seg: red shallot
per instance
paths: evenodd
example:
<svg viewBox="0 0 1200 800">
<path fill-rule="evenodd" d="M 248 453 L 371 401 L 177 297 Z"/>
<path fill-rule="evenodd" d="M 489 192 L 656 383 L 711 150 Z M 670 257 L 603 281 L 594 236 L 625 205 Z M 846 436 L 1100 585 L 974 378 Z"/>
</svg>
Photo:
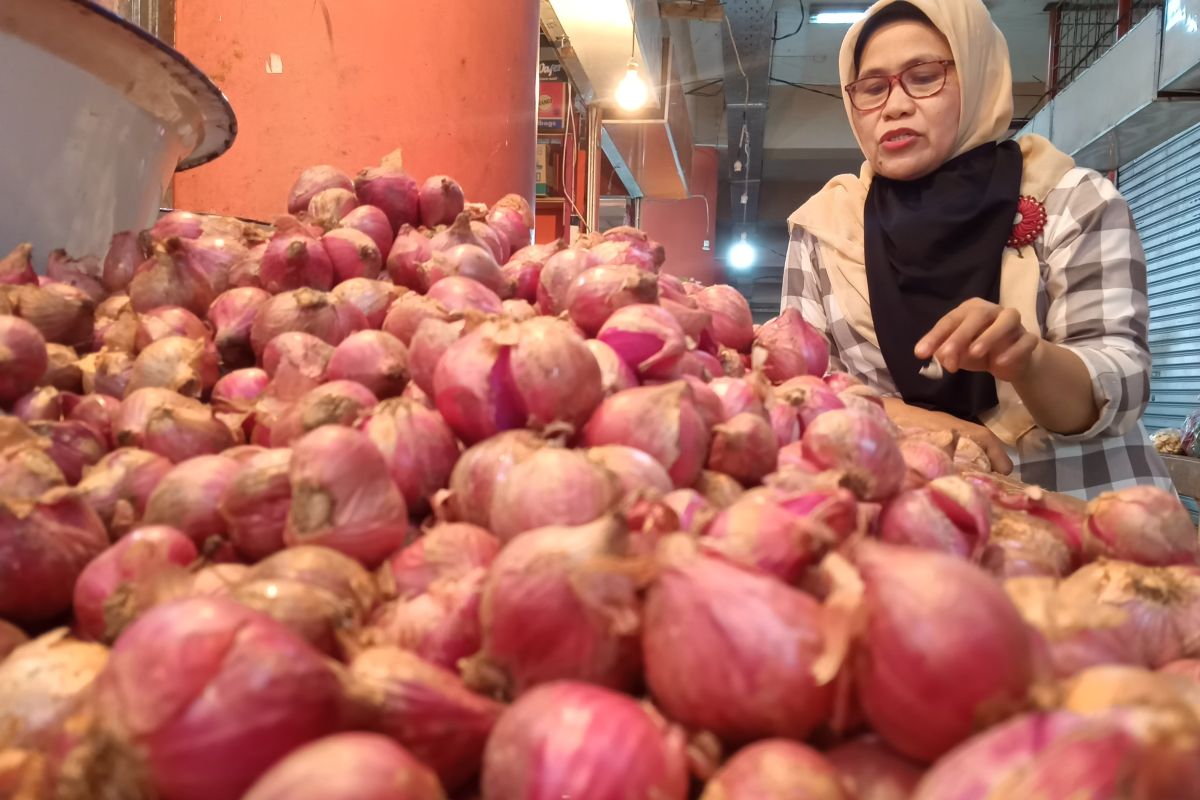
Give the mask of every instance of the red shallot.
<svg viewBox="0 0 1200 800">
<path fill-rule="evenodd" d="M 880 741 L 873 737 L 850 741 L 826 752 L 825 756 L 837 770 L 852 800 L 909 800 L 922 776 L 921 768 L 892 752 Z"/>
<path fill-rule="evenodd" d="M 289 220 L 287 224 L 276 224 L 279 229 L 270 241 L 263 255 L 260 267 L 260 278 L 263 288 L 272 293 L 277 293 L 306 287 L 326 292 L 337 282 L 333 262 L 322 242 L 305 226 L 294 220 Z"/>
<path fill-rule="evenodd" d="M 768 422 L 761 416 L 751 413 L 740 413 L 713 426 L 711 443 L 707 463 L 709 469 L 729 475 L 746 485 L 756 484 L 766 475 L 775 470 L 778 453 L 778 445 L 774 432 Z"/>
<path fill-rule="evenodd" d="M 1084 549 L 1092 558 L 1104 556 L 1152 566 L 1165 566 L 1173 564 L 1196 564 L 1200 553 L 1200 542 L 1192 518 L 1173 493 L 1153 486 L 1138 486 L 1104 494 L 1089 503 L 1084 531 Z"/>
<path fill-rule="evenodd" d="M 434 228 L 440 225 L 449 225 L 463 211 L 465 202 L 462 187 L 452 178 L 445 175 L 430 176 L 421 186 L 418 198 L 421 224 L 428 228 Z"/>
<path fill-rule="evenodd" d="M 365 434 L 345 427 L 330 425 L 312 431 L 294 443 L 290 474 L 293 498 L 285 531 L 285 540 L 289 545 L 302 544 L 324 545 L 357 559 L 369 567 L 375 567 L 403 545 L 408 527 L 407 511 L 403 497 L 389 476 L 385 460 Z"/>
<path fill-rule="evenodd" d="M 109 453 L 88 469 L 76 488 L 78 492 L 96 512 L 113 537 L 120 536 L 142 520 L 150 496 L 166 474 L 172 469 L 172 464 L 166 458 L 145 450 L 123 447 Z"/>
<path fill-rule="evenodd" d="M 287 332 L 303 332 L 311 334 L 331 345 L 336 345 L 352 332 L 368 327 L 366 319 L 362 312 L 352 304 L 337 301 L 332 295 L 309 288 L 302 288 L 297 290 L 276 295 L 261 306 L 251 328 L 251 344 L 255 352 L 261 355 L 269 342 L 280 334 Z"/>
<path fill-rule="evenodd" d="M 837 769 L 820 753 L 802 744 L 785 739 L 766 739 L 743 748 L 727 761 L 708 783 L 699 800 L 858 800 L 858 795 L 851 796 L 844 788 Z"/>
<path fill-rule="evenodd" d="M 692 388 L 686 382 L 678 381 L 669 384 L 634 388 L 619 392 L 603 401 L 589 420 L 583 431 L 584 443 L 590 447 L 613 444 L 625 445 L 642 450 L 657 459 L 666 469 L 677 487 L 687 487 L 694 483 L 702 470 L 708 452 L 710 432 L 696 405 Z"/>
<path fill-rule="evenodd" d="M 619 689 L 631 689 L 638 676 L 639 603 L 633 574 L 624 574 L 611 563 L 623 551 L 625 532 L 623 525 L 609 516 L 579 527 L 553 526 L 523 533 L 505 546 L 488 571 L 481 612 L 484 634 L 483 651 L 465 668 L 469 683 L 518 695 L 534 685 L 564 679 L 582 680 Z"/>
<path fill-rule="evenodd" d="M 351 660 L 349 669 L 352 691 L 363 719 L 363 727 L 386 735 L 403 746 L 434 771 L 447 790 L 454 791 L 473 778 L 480 769 L 485 744 L 504 706 L 470 691 L 456 673 L 431 664 L 414 654 L 395 647 L 375 647 L 362 651 Z M 380 795 L 379 800 L 391 800 L 395 794 Z"/>
<path fill-rule="evenodd" d="M 152 525 L 138 528 L 118 541 L 90 562 L 81 573 L 75 584 L 73 604 L 76 632 L 85 638 L 98 641 L 106 640 L 105 602 L 125 583 L 140 580 L 175 565 L 185 567 L 197 559 L 198 552 L 191 539 L 177 528 L 165 525 Z"/>
<path fill-rule="evenodd" d="M 826 550 L 837 543 L 839 535 L 816 515 L 806 516 L 794 513 L 774 499 L 770 493 L 756 490 L 745 494 L 715 517 L 705 532 L 704 549 L 718 553 L 734 562 L 758 569 L 794 585 Z"/>
<path fill-rule="evenodd" d="M 240 557 L 255 563 L 284 548 L 284 531 L 291 502 L 290 465 L 291 451 L 287 447 L 262 451 L 243 464 L 226 488 L 219 501 L 219 512 L 226 525 L 229 538 Z"/>
<path fill-rule="evenodd" d="M 823 376 L 829 365 L 829 346 L 823 335 L 804 320 L 796 308 L 788 308 L 782 314 L 761 326 L 757 331 L 754 338 L 755 362 L 772 382 L 779 383 L 796 376 L 807 375 Z"/>
<path fill-rule="evenodd" d="M 411 754 L 387 737 L 374 734 L 352 732 L 332 735 L 298 748 L 273 766 L 250 787 L 242 800 L 444 800 L 445 796 L 434 774 Z"/>
<path fill-rule="evenodd" d="M 18 244 L 8 255 L 0 259 L 0 285 L 31 285 L 36 286 L 38 282 L 38 276 L 32 265 L 32 245 L 28 243 Z"/>
<path fill-rule="evenodd" d="M 900 488 L 906 473 L 906 466 L 892 433 L 878 420 L 861 412 L 847 409 L 829 411 L 815 418 L 805 429 L 802 440 L 804 456 L 819 468 L 842 470 L 844 484 L 864 500 L 882 500 L 894 495 Z"/>
<path fill-rule="evenodd" d="M 803 739 L 830 714 L 833 687 L 817 685 L 812 668 L 822 650 L 822 610 L 815 600 L 769 575 L 739 567 L 713 556 L 701 554 L 686 536 L 665 539 L 659 547 L 659 574 L 647 595 L 642 630 L 646 680 L 654 700 L 670 718 L 688 726 L 708 730 L 732 744 L 773 736 Z"/>
<path fill-rule="evenodd" d="M 311 431 L 323 426 L 336 425 L 350 426 L 355 424 L 361 414 L 377 405 L 378 400 L 372 392 L 357 382 L 348 380 L 332 380 L 313 389 L 302 396 L 271 424 L 270 442 L 272 447 L 284 447 Z"/>
<path fill-rule="evenodd" d="M 380 608 L 361 635 L 364 640 L 373 644 L 394 645 L 416 654 L 433 664 L 449 669 L 455 669 L 460 660 L 471 656 L 479 651 L 482 641 L 480 618 L 480 604 L 486 569 L 475 569 L 461 576 L 441 578 L 431 583 L 427 590 L 414 597 L 390 601 Z"/>
<path fill-rule="evenodd" d="M 382 329 L 396 337 L 406 346 L 410 346 L 414 335 L 422 322 L 428 319 L 434 319 L 445 323 L 450 317 L 448 309 L 439 302 L 416 292 L 407 292 L 396 299 L 391 305 L 382 325 Z"/>
<path fill-rule="evenodd" d="M 336 346 L 327 368 L 326 379 L 332 381 L 354 381 L 370 390 L 377 398 L 386 399 L 400 394 L 408 380 L 408 350 L 397 338 L 386 332 L 377 330 L 363 330 L 351 334 Z"/>
<path fill-rule="evenodd" d="M 518 429 L 497 434 L 466 450 L 455 464 L 450 476 L 449 495 L 446 504 L 449 517 L 456 521 L 470 523 L 490 530 L 490 513 L 496 488 L 518 464 L 546 445 L 545 441 L 530 431 Z"/>
<path fill-rule="evenodd" d="M 86 468 L 98 462 L 108 451 L 107 439 L 87 423 L 76 420 L 49 422 L 31 422 L 28 427 L 46 442 L 46 453 L 56 463 L 68 484 L 75 485 L 82 477 Z"/>
<path fill-rule="evenodd" d="M 583 340 L 562 321 L 543 316 L 521 323 L 502 321 L 484 323 L 450 346 L 438 363 L 434 376 L 434 401 L 447 422 L 465 443 L 473 444 L 504 430 L 521 427 L 541 429 L 563 424 L 579 429 L 601 400 L 600 370 Z"/>
<path fill-rule="evenodd" d="M 602 263 L 587 250 L 573 249 L 564 249 L 549 257 L 540 272 L 537 294 L 538 307 L 543 314 L 558 314 L 567 310 L 568 295 L 577 278 L 586 270 Z M 517 254 L 513 254 L 513 260 L 517 260 Z"/>
<path fill-rule="evenodd" d="M 228 413 L 246 412 L 251 409 L 256 401 L 266 389 L 269 383 L 269 377 L 264 370 L 252 367 L 231 371 L 221 378 L 212 387 L 211 404 L 215 410 Z"/>
<path fill-rule="evenodd" d="M 714 285 L 705 288 L 694 295 L 701 308 L 711 314 L 713 335 L 718 344 L 744 352 L 748 351 L 754 339 L 753 320 L 749 304 L 740 291 L 729 285 Z"/>
<path fill-rule="evenodd" d="M 143 520 L 145 524 L 170 525 L 180 530 L 200 547 L 211 537 L 224 537 L 228 528 L 220 512 L 220 501 L 237 474 L 240 465 L 223 455 L 206 455 L 189 459 L 178 464 L 162 478 L 148 500 Z"/>
<path fill-rule="evenodd" d="M 622 494 L 621 485 L 616 475 L 590 459 L 581 451 L 556 447 L 547 447 L 538 450 L 512 468 L 511 472 L 496 486 L 489 516 L 492 531 L 504 542 L 511 541 L 518 533 L 551 525 L 564 526 L 582 525 L 597 519 L 611 510 Z"/>
<path fill-rule="evenodd" d="M 589 336 L 595 336 L 614 311 L 625 306 L 636 304 L 653 304 L 658 298 L 657 284 L 653 275 L 628 265 L 603 265 L 586 269 L 572 284 L 566 296 L 566 308 L 572 320 Z"/>
<path fill-rule="evenodd" d="M 989 506 L 986 498 L 969 482 L 955 475 L 933 479 L 927 486 L 899 494 L 887 504 L 879 521 L 879 535 L 884 542 L 932 549 L 970 559 L 976 558 L 988 541 L 990 528 Z"/>
<path fill-rule="evenodd" d="M 501 314 L 504 306 L 498 294 L 480 282 L 464 276 L 453 275 L 438 281 L 427 293 L 428 299 L 436 301 L 449 311 L 453 312 L 471 309 L 490 314 Z"/>
<path fill-rule="evenodd" d="M 16 648 L 7 658 L 0 658 L 0 724 L 6 731 L 6 746 L 25 745 L 49 750 L 55 746 L 69 717 L 84 706 L 97 675 L 104 669 L 108 656 L 107 648 L 97 644 L 78 641 L 69 637 L 65 629 L 59 629 L 45 634 Z"/>
<path fill-rule="evenodd" d="M 637 304 L 617 309 L 604 323 L 596 338 L 608 345 L 643 378 L 670 378 L 679 376 L 679 361 L 687 349 L 683 331 L 670 313 L 657 305 Z"/>
<path fill-rule="evenodd" d="M 163 456 L 175 463 L 200 455 L 215 454 L 234 445 L 233 437 L 229 429 L 213 415 L 212 409 L 199 402 L 162 388 L 145 388 L 132 393 L 124 400 L 114 426 L 114 433 L 117 445 L 140 447 Z"/>
<path fill-rule="evenodd" d="M 70 608 L 72 587 L 86 564 L 108 545 L 108 537 L 102 522 L 83 498 L 64 489 L 53 489 L 34 501 L 7 499 L 0 501 L 0 551 L 5 555 L 0 561 L 0 618 L 20 622 L 38 622 L 52 619 Z"/>
<path fill-rule="evenodd" d="M 388 594 L 404 600 L 424 593 L 436 580 L 460 578 L 477 568 L 489 566 L 501 548 L 501 542 L 485 529 L 466 523 L 443 523 L 430 528 L 417 540 L 392 556 L 381 569 L 380 583 Z"/>
<path fill-rule="evenodd" d="M 240 797 L 270 765 L 305 743 L 337 730 L 341 724 L 342 696 L 337 677 L 317 651 L 271 618 L 226 599 L 211 597 L 181 600 L 152 609 L 126 629 L 113 648 L 107 666 L 96 681 L 96 699 L 101 725 L 109 730 L 114 743 L 99 747 L 108 757 L 123 756 L 140 766 L 155 793 L 170 800 L 213 800 Z M 121 791 L 117 773 L 96 773 L 97 780 L 88 787 L 93 795 Z"/>
<path fill-rule="evenodd" d="M 305 220 L 326 230 L 336 228 L 340 219 L 357 207 L 358 201 L 353 191 L 345 188 L 336 187 L 322 190 L 313 196 L 303 214 Z"/>
<path fill-rule="evenodd" d="M 439 413 L 410 400 L 397 398 L 386 400 L 368 412 L 359 426 L 384 457 L 390 476 L 403 495 L 410 512 L 419 513 L 429 509 L 429 499 L 438 491 L 445 488 L 460 453 L 459 445 L 452 432 Z"/>
<path fill-rule="evenodd" d="M 227 370 L 254 365 L 254 355 L 250 341 L 251 328 L 258 311 L 270 298 L 270 294 L 262 289 L 254 287 L 239 287 L 228 290 L 217 297 L 208 309 L 207 318 L 213 329 L 214 342 L 220 354 L 222 364 Z"/>
<path fill-rule="evenodd" d="M 514 194 L 508 194 L 501 198 L 489 211 L 486 217 L 487 224 L 501 234 L 513 253 L 530 245 L 531 233 L 534 226 L 533 210 L 523 196 Z"/>
<path fill-rule="evenodd" d="M 601 370 L 601 382 L 604 395 L 606 397 L 623 390 L 635 387 L 639 384 L 636 373 L 629 365 L 625 363 L 613 349 L 603 342 L 596 339 L 589 339 L 584 342 L 595 358 Z"/>
<path fill-rule="evenodd" d="M 353 228 L 336 228 L 322 236 L 320 243 L 326 252 L 332 265 L 335 284 L 354 278 L 376 279 L 379 275 L 383 264 L 383 257 L 374 241 L 366 234 Z"/>
<path fill-rule="evenodd" d="M 484 796 L 491 800 L 533 800 L 537 798 L 586 798 L 590 800 L 624 800 L 635 797 L 662 800 L 684 800 L 689 795 L 684 736 L 677 728 L 670 727 L 649 709 L 626 696 L 586 683 L 561 682 L 537 688 L 525 695 L 502 714 L 491 735 L 485 752 L 482 782 Z"/>
<path fill-rule="evenodd" d="M 95 304 L 85 295 L 74 287 L 52 283 L 45 286 L 16 286 L 7 290 L 6 297 L 11 306 L 9 313 L 29 323 L 38 330 L 46 343 L 55 343 L 80 348 L 90 347 L 93 340 L 94 324 L 93 315 Z"/>
<path fill-rule="evenodd" d="M 337 302 L 348 302 L 362 311 L 370 328 L 375 329 L 381 328 L 389 307 L 397 296 L 404 290 L 385 280 L 374 280 L 358 277 L 343 281 L 333 288 L 331 294 Z"/>
<path fill-rule="evenodd" d="M 297 178 L 288 195 L 287 207 L 288 213 L 293 214 L 305 212 L 314 196 L 323 191 L 330 189 L 340 189 L 353 190 L 354 184 L 350 177 L 336 167 L 328 165 L 316 165 L 303 170 Z"/>
<path fill-rule="evenodd" d="M 865 590 L 862 644 L 853 661 L 855 683 L 864 712 L 876 731 L 898 752 L 920 761 L 932 761 L 968 737 L 981 725 L 1001 719 L 1022 707 L 1034 676 L 1032 641 L 1029 629 L 1001 587 L 979 568 L 947 554 L 863 541 L 856 550 L 855 561 Z"/>
<path fill-rule="evenodd" d="M 622 496 L 628 499 L 644 493 L 664 495 L 673 490 L 673 482 L 663 466 L 651 455 L 635 448 L 621 445 L 606 445 L 590 448 L 585 451 L 589 460 L 611 473 L 619 481 Z"/>
<path fill-rule="evenodd" d="M 28 392 L 40 382 L 49 366 L 45 339 L 35 326 L 24 320 L 13 316 L 0 316 L 0 404 L 9 404 Z"/>
<path fill-rule="evenodd" d="M 148 387 L 155 387 L 169 389 L 185 396 L 198 399 L 212 388 L 219 376 L 219 359 L 216 349 L 210 340 L 183 336 L 168 336 L 151 343 L 141 351 L 133 365 L 126 389 L 126 395 Z"/>
<path fill-rule="evenodd" d="M 403 172 L 401 152 L 397 150 L 383 157 L 380 166 L 365 169 L 359 172 L 354 180 L 354 188 L 360 203 L 377 207 L 385 213 L 394 231 L 406 224 L 417 225 L 420 219 L 419 204 L 419 190 L 416 181 Z"/>
<path fill-rule="evenodd" d="M 130 282 L 128 290 L 134 309 L 140 314 L 163 305 L 180 306 L 197 315 L 204 314 L 215 298 L 228 288 L 230 268 L 244 253 L 240 246 L 226 240 L 207 237 L 192 239 L 173 237 L 155 246 L 151 256 L 137 268 Z"/>
<path fill-rule="evenodd" d="M 360 205 L 342 217 L 339 223 L 339 227 L 356 229 L 366 234 L 376 245 L 381 255 L 386 257 L 392 247 L 394 236 L 394 231 L 386 215 L 383 211 L 373 205 Z"/>
</svg>

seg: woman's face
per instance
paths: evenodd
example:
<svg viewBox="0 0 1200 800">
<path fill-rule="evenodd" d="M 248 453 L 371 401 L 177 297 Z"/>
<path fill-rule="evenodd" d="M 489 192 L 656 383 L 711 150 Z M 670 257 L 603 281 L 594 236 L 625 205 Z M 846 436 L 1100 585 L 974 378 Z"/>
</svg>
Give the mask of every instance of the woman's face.
<svg viewBox="0 0 1200 800">
<path fill-rule="evenodd" d="M 909 97 L 898 82 L 894 83 L 889 99 L 882 107 L 869 111 L 852 110 L 852 122 L 866 157 L 877 174 L 896 180 L 912 180 L 929 174 L 951 157 L 957 135 L 961 106 L 961 93 L 956 70 L 950 66 L 944 88 L 937 95 L 917 100 Z M 858 78 L 897 74 L 916 63 L 953 59 L 948 41 L 935 29 L 919 22 L 905 20 L 884 25 L 870 38 L 862 53 Z"/>
</svg>

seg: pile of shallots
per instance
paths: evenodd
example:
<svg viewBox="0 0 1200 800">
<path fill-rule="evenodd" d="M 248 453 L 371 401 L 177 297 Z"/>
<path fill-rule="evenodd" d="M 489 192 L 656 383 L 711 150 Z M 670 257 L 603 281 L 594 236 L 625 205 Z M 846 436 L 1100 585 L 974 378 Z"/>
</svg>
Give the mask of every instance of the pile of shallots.
<svg viewBox="0 0 1200 800">
<path fill-rule="evenodd" d="M 174 211 L 146 231 L 117 234 L 103 258 L 51 254 L 47 275 L 35 274 L 27 245 L 0 260 L 0 798 L 201 800 L 905 800 L 1185 800 L 1200 791 L 1200 576 L 1196 529 L 1176 498 L 1151 487 L 1130 488 L 1084 503 L 996 476 L 976 443 L 939 431 L 897 430 L 877 393 L 850 375 L 830 372 L 826 340 L 793 309 L 758 327 L 737 290 L 682 281 L 665 271 L 663 248 L 630 227 L 534 246 L 530 207 L 518 196 L 474 205 L 450 176 L 414 181 L 392 155 L 353 178 L 331 165 L 304 170 L 271 228 Z"/>
</svg>

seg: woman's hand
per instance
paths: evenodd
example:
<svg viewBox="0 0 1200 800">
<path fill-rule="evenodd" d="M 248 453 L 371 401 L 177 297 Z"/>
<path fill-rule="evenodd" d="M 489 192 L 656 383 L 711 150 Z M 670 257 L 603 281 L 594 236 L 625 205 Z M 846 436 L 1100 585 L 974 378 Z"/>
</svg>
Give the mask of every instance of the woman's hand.
<svg viewBox="0 0 1200 800">
<path fill-rule="evenodd" d="M 966 421 L 945 413 L 928 410 L 906 404 L 898 398 L 885 398 L 885 408 L 890 418 L 901 428 L 910 427 L 931 430 L 950 430 L 977 443 L 985 452 L 991 462 L 993 470 L 1006 475 L 1012 472 L 1013 464 L 1003 444 L 989 429 L 984 426 Z"/>
<path fill-rule="evenodd" d="M 919 359 L 935 358 L 949 373 L 964 370 L 989 373 L 999 380 L 1016 383 L 1029 375 L 1044 341 L 1037 335 L 1026 330 L 1017 311 L 1011 308 L 1005 308 L 980 298 L 973 298 L 964 302 L 943 317 L 918 343 L 914 351 Z"/>
</svg>

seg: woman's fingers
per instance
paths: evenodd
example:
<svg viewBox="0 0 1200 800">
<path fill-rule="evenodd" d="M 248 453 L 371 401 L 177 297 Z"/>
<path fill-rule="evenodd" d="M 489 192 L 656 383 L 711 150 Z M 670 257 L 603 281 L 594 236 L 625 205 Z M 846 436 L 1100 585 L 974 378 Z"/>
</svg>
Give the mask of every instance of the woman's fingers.
<svg viewBox="0 0 1200 800">
<path fill-rule="evenodd" d="M 969 356 L 973 359 L 986 361 L 990 355 L 998 355 L 1011 347 L 1020 337 L 1024 331 L 1019 313 L 1013 309 L 1005 308 L 1000 311 L 990 326 L 977 336 L 968 349 Z"/>
<path fill-rule="evenodd" d="M 943 316 L 928 333 L 923 336 L 914 349 L 914 353 L 917 358 L 928 360 L 950 335 L 955 331 L 962 319 L 969 312 L 964 303 Z"/>
<path fill-rule="evenodd" d="M 1012 381 L 1022 376 L 1028 369 L 1034 354 L 1041 342 L 1040 338 L 1034 334 L 1025 333 L 993 360 L 993 369 L 1002 375 L 1002 379 Z"/>
<path fill-rule="evenodd" d="M 957 371 L 962 365 L 962 361 L 968 357 L 968 350 L 972 342 L 993 324 L 998 314 L 998 308 L 993 306 L 989 308 L 975 307 L 968 310 L 954 330 L 935 351 L 935 355 L 944 368 L 951 372 Z"/>
<path fill-rule="evenodd" d="M 970 438 L 978 444 L 986 453 L 992 465 L 993 470 L 1001 474 L 1008 475 L 1013 471 L 1014 465 L 1003 444 L 990 430 L 982 426 L 978 426 L 970 430 L 963 432 Z"/>
</svg>

